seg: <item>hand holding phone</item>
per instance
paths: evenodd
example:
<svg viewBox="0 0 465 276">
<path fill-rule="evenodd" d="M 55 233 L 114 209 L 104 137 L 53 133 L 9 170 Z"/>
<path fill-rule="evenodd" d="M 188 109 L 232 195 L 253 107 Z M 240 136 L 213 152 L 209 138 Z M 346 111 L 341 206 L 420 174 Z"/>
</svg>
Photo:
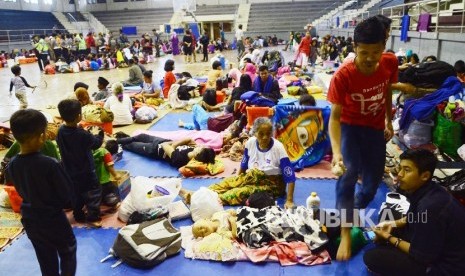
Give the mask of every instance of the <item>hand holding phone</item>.
<svg viewBox="0 0 465 276">
<path fill-rule="evenodd" d="M 366 230 L 368 231 L 364 231 L 363 233 L 365 240 L 369 241 L 373 241 L 374 240 L 376 236 L 375 232 L 371 230 Z"/>
</svg>

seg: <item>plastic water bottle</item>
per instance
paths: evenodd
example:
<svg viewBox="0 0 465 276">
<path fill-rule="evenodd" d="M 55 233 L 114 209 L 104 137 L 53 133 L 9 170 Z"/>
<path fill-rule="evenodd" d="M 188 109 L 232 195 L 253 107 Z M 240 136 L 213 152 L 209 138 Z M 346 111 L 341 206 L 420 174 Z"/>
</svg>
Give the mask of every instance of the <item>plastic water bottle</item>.
<svg viewBox="0 0 465 276">
<path fill-rule="evenodd" d="M 318 217 L 317 214 L 319 210 L 320 206 L 320 199 L 317 194 L 316 192 L 312 192 L 308 198 L 307 197 L 306 204 L 308 209 L 312 209 L 315 220 Z"/>
</svg>

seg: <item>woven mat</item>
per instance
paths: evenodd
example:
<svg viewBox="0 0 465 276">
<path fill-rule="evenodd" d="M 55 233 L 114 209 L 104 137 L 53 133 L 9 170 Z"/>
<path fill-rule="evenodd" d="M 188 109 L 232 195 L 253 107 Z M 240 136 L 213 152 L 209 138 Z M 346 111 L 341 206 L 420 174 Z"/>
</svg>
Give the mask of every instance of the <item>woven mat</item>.
<svg viewBox="0 0 465 276">
<path fill-rule="evenodd" d="M 12 209 L 0 207 L 0 250 L 7 245 L 23 231 L 23 227 L 21 223 L 21 215 L 12 211 Z"/>
</svg>

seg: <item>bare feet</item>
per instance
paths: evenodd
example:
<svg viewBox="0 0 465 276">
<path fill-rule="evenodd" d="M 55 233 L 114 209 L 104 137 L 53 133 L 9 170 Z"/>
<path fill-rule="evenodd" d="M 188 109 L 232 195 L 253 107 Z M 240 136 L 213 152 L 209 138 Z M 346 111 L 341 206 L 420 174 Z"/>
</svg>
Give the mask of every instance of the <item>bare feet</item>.
<svg viewBox="0 0 465 276">
<path fill-rule="evenodd" d="M 179 195 L 185 204 L 189 205 L 190 204 L 191 196 L 193 192 L 185 189 L 182 189 L 179 191 Z"/>
<path fill-rule="evenodd" d="M 346 261 L 350 259 L 351 255 L 351 245 L 350 228 L 342 228 L 341 231 L 341 241 L 337 252 L 336 259 L 339 261 Z"/>
</svg>

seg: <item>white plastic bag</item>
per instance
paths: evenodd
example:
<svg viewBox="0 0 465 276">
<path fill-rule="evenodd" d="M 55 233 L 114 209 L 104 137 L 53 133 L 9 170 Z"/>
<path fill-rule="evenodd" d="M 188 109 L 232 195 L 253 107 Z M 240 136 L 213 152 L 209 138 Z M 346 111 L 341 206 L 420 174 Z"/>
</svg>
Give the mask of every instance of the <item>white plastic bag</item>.
<svg viewBox="0 0 465 276">
<path fill-rule="evenodd" d="M 223 207 L 221 203 L 217 193 L 202 186 L 200 189 L 192 194 L 190 202 L 191 202 L 190 208 L 191 212 L 192 218 L 194 222 L 200 219 L 210 219 L 212 215 L 216 212 L 223 211 Z"/>
<path fill-rule="evenodd" d="M 460 157 L 461 157 L 461 159 L 465 161 L 465 144 L 462 145 L 462 146 L 458 148 L 457 152 Z"/>
<path fill-rule="evenodd" d="M 126 197 L 123 201 L 120 207 L 119 206 L 118 217 L 119 219 L 124 222 L 127 222 L 131 214 L 136 211 L 136 210 L 132 203 L 131 196 L 126 196 Z"/>
<path fill-rule="evenodd" d="M 142 212 L 147 211 L 160 206 L 165 207 L 170 203 L 177 197 L 181 188 L 181 179 L 179 178 L 160 179 L 138 176 L 131 181 L 131 191 L 129 195 L 131 199 L 132 204 L 137 211 Z M 167 195 L 155 197 L 148 197 L 147 194 L 152 192 L 156 185 L 163 188 L 170 193 Z"/>
</svg>

